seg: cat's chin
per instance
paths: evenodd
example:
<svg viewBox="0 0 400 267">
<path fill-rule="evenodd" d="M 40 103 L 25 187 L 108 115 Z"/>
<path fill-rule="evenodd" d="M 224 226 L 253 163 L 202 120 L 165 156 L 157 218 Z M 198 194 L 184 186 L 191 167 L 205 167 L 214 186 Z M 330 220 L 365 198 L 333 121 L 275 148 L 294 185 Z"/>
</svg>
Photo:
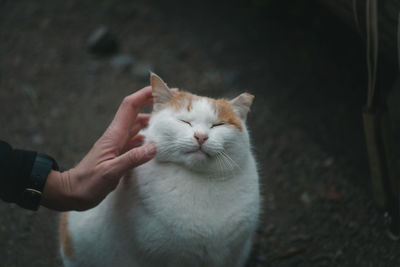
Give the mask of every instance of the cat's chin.
<svg viewBox="0 0 400 267">
<path fill-rule="evenodd" d="M 184 155 L 184 159 L 181 164 L 186 168 L 192 171 L 200 173 L 206 173 L 210 172 L 210 165 L 213 161 L 213 157 L 212 157 L 208 154 L 206 152 L 200 151 L 193 151 L 195 152 L 185 153 Z"/>
<path fill-rule="evenodd" d="M 211 157 L 210 154 L 209 154 L 203 150 L 199 149 L 196 150 L 184 153 L 188 156 L 193 158 L 194 159 L 202 160 L 203 159 L 207 159 Z"/>
</svg>

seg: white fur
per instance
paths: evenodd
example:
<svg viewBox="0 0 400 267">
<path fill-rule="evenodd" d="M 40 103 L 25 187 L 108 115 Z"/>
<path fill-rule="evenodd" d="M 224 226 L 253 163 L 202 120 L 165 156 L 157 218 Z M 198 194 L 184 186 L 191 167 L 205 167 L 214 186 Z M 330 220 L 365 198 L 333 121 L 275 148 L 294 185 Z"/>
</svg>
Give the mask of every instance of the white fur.
<svg viewBox="0 0 400 267">
<path fill-rule="evenodd" d="M 165 108 L 154 114 L 145 133 L 147 141 L 154 141 L 158 149 L 157 157 L 149 162 L 133 170 L 130 177 L 125 177 L 114 191 L 97 207 L 88 211 L 69 213 L 68 224 L 72 239 L 74 255 L 71 260 L 62 254 L 66 267 L 81 266 L 89 267 L 114 266 L 186 266 L 190 267 L 201 266 L 244 266 L 251 249 L 252 236 L 256 230 L 260 206 L 258 176 L 254 159 L 250 151 L 249 138 L 244 122 L 242 131 L 230 125 L 223 125 L 210 128 L 219 119 L 208 99 L 202 98 L 193 102 L 191 112 L 184 109 L 176 111 L 172 108 Z M 189 153 L 199 147 L 193 136 L 196 130 L 208 134 L 209 138 L 203 145 L 203 149 L 209 156 L 201 152 Z M 190 121 L 190 125 L 179 120 Z"/>
</svg>

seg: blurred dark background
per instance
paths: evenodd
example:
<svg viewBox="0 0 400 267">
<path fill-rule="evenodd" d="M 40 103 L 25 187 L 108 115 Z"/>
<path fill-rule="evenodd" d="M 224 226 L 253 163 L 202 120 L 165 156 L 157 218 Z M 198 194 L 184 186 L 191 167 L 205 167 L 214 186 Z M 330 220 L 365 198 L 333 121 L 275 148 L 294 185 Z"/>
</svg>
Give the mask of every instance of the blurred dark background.
<svg viewBox="0 0 400 267">
<path fill-rule="evenodd" d="M 125 0 L 71 1 L 14 1 L 0 0 L 0 138 L 19 148 L 37 150 L 55 157 L 63 169 L 70 168 L 80 160 L 109 124 L 123 97 L 147 85 L 150 70 L 158 74 L 171 86 L 212 97 L 232 97 L 246 90 L 256 96 L 248 121 L 255 153 L 258 160 L 263 191 L 263 214 L 249 266 L 400 266 L 400 245 L 387 237 L 382 213 L 374 204 L 371 188 L 362 122 L 362 110 L 366 101 L 367 81 L 365 36 L 322 1 L 275 1 L 265 0 L 243 1 L 131 1 Z M 58 254 L 57 213 L 43 208 L 38 212 L 25 211 L 11 204 L 0 203 L 0 266 L 62 266 Z M 397 54 L 388 48 L 380 51 L 378 82 L 389 102 L 393 125 L 396 151 L 399 151 L 399 109 L 400 91 L 396 88 Z"/>
</svg>

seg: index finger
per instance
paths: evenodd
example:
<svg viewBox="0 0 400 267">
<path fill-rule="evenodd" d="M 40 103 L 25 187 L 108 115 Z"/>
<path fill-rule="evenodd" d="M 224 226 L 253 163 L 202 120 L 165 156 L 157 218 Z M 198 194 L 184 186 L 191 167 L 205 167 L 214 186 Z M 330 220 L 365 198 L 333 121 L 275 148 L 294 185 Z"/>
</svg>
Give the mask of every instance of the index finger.
<svg viewBox="0 0 400 267">
<path fill-rule="evenodd" d="M 115 130 L 118 132 L 129 132 L 141 108 L 145 106 L 151 105 L 153 103 L 152 90 L 151 86 L 148 86 L 124 98 L 111 124 L 110 125 L 110 129 Z"/>
</svg>

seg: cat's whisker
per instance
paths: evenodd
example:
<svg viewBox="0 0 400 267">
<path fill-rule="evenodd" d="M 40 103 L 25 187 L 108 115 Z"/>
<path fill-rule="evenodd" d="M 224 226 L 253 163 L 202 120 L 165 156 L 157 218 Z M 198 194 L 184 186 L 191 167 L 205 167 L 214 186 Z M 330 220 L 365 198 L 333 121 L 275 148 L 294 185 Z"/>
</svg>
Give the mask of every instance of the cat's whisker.
<svg viewBox="0 0 400 267">
<path fill-rule="evenodd" d="M 235 167 L 242 168 L 236 163 L 237 162 L 233 160 L 229 155 L 224 152 L 222 153 L 235 165 L 237 166 Z"/>
<path fill-rule="evenodd" d="M 226 170 L 231 171 L 233 169 L 233 165 L 229 162 L 223 154 L 220 154 L 221 160 L 226 167 Z"/>
<path fill-rule="evenodd" d="M 241 169 L 241 168 L 228 154 L 223 151 L 221 151 L 221 154 L 229 161 L 238 168 Z"/>
<path fill-rule="evenodd" d="M 223 166 L 222 165 L 222 170 L 228 171 L 232 172 L 234 168 L 234 166 L 232 164 L 225 156 L 222 152 L 219 152 L 217 155 L 221 162 Z"/>
<path fill-rule="evenodd" d="M 220 168 L 215 174 L 209 176 L 211 177 L 208 178 L 220 181 L 224 181 L 230 178 L 232 173 L 233 173 L 227 162 L 220 153 L 216 153 L 215 157 Z"/>
<path fill-rule="evenodd" d="M 222 174 L 223 170 L 223 165 L 220 158 L 219 154 L 216 154 L 216 158 L 220 169 L 219 168 L 219 172 L 221 172 Z"/>
</svg>

